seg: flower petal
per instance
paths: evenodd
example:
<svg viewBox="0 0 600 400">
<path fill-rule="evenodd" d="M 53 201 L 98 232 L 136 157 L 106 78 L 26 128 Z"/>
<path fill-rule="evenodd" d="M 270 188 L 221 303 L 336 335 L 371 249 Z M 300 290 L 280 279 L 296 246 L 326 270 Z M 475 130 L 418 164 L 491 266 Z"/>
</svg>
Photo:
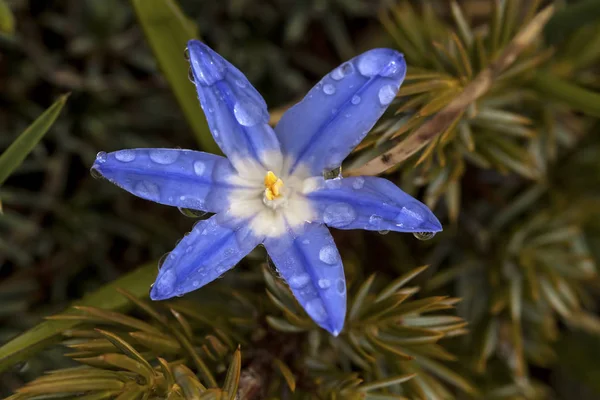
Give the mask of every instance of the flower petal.
<svg viewBox="0 0 600 400">
<path fill-rule="evenodd" d="M 244 167 L 238 165 L 239 161 L 250 158 L 261 164 L 268 169 L 276 169 L 281 163 L 281 157 L 279 143 L 274 131 L 268 124 L 269 116 L 265 101 L 247 79 L 243 73 L 206 45 L 197 40 L 190 40 L 188 44 L 189 59 L 194 80 L 200 102 L 215 140 L 239 172 L 243 172 Z"/>
<path fill-rule="evenodd" d="M 190 233 L 183 238 L 176 247 L 167 257 L 160 270 L 156 281 L 151 290 L 150 297 L 154 300 L 161 300 L 181 295 L 197 289 L 212 281 L 233 267 L 256 246 L 262 242 L 262 238 L 255 236 L 244 224 L 236 230 L 223 227 L 217 223 L 216 215 L 208 219 L 198 222 Z"/>
<path fill-rule="evenodd" d="M 116 185 L 139 197 L 162 204 L 211 212 L 218 212 L 227 206 L 227 199 L 230 192 L 235 189 L 239 189 L 240 185 L 235 183 L 235 171 L 227 159 L 216 155 L 197 151 L 174 149 L 130 149 L 107 153 L 99 153 L 92 169 Z"/>
<path fill-rule="evenodd" d="M 297 237 L 288 232 L 277 238 L 267 238 L 264 244 L 270 256 L 281 275 L 286 281 L 297 299 L 312 319 L 320 326 L 336 336 L 343 328 L 346 310 L 346 287 L 343 267 L 340 256 L 331 235 L 325 225 L 308 223 L 303 233 Z"/>
<path fill-rule="evenodd" d="M 441 232 L 442 227 L 439 221 L 426 205 L 404 192 L 387 179 L 375 177 L 352 177 L 326 180 L 316 190 L 306 195 L 312 202 L 319 215 L 318 221 L 339 229 L 360 229 L 380 231 L 388 230 L 402 232 Z"/>
<path fill-rule="evenodd" d="M 360 142 L 381 116 L 393 99 L 405 77 L 406 65 L 402 54 L 392 49 L 375 49 L 366 52 L 341 65 L 326 76 L 313 88 L 303 100 L 285 113 L 275 129 L 285 155 L 289 157 L 289 168 L 292 172 L 300 163 L 311 169 L 312 175 L 320 175 L 323 171 L 337 168 L 350 152 Z"/>
</svg>

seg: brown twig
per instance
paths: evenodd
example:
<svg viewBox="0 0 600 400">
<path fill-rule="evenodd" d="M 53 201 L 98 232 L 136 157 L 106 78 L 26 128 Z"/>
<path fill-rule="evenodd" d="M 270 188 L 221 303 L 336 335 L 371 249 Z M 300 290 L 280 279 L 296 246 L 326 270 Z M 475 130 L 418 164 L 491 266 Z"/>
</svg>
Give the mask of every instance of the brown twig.
<svg viewBox="0 0 600 400">
<path fill-rule="evenodd" d="M 432 118 L 415 130 L 413 134 L 389 150 L 359 167 L 346 172 L 345 175 L 351 176 L 362 175 L 376 175 L 383 172 L 410 157 L 447 129 L 453 121 L 461 115 L 467 108 L 471 104 L 487 92 L 501 72 L 514 62 L 518 55 L 536 39 L 554 12 L 554 6 L 548 6 L 536 15 L 527 26 L 520 30 L 511 42 L 496 60 L 479 73 L 464 89 L 458 96 Z"/>
</svg>

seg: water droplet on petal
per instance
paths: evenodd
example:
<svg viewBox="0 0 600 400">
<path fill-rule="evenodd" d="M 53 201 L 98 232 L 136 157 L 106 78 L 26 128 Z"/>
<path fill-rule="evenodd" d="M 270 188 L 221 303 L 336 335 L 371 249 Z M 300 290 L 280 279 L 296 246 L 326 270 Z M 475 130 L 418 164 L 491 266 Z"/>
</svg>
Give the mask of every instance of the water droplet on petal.
<svg viewBox="0 0 600 400">
<path fill-rule="evenodd" d="M 241 88 L 245 88 L 247 86 L 247 82 L 245 82 L 245 81 L 241 79 L 238 79 L 234 82 L 236 82 L 237 86 Z"/>
<path fill-rule="evenodd" d="M 319 279 L 318 282 L 318 286 L 322 289 L 326 289 L 330 287 L 331 285 L 331 284 L 330 280 L 326 279 Z"/>
<path fill-rule="evenodd" d="M 335 86 L 331 84 L 325 84 L 323 87 L 323 92 L 328 95 L 333 95 L 336 91 Z"/>
<path fill-rule="evenodd" d="M 342 227 L 347 225 L 353 222 L 356 218 L 357 214 L 354 208 L 349 204 L 339 202 L 341 203 L 335 203 L 327 206 L 324 211 L 323 218 L 324 223 L 328 225 L 338 227 Z"/>
<path fill-rule="evenodd" d="M 377 50 L 369 51 L 360 56 L 358 63 L 358 69 L 361 74 L 366 77 L 371 77 L 377 75 L 382 70 L 385 65 L 389 60 L 385 57 L 381 57 L 381 52 Z"/>
<path fill-rule="evenodd" d="M 170 253 L 166 253 L 162 255 L 158 262 L 157 267 L 159 271 L 160 271 L 168 257 Z"/>
<path fill-rule="evenodd" d="M 435 235 L 435 233 L 431 232 L 416 232 L 412 234 L 416 239 L 426 241 L 424 240 L 429 240 L 433 238 Z"/>
<path fill-rule="evenodd" d="M 175 150 L 167 149 L 156 149 L 154 150 L 150 150 L 149 155 L 151 160 L 156 163 L 164 165 L 168 165 L 173 163 L 177 160 L 179 156 L 179 152 Z"/>
<path fill-rule="evenodd" d="M 257 124 L 262 121 L 265 122 L 264 116 L 261 108 L 257 105 L 249 101 L 237 101 L 234 106 L 234 114 L 236 119 L 241 125 L 246 126 L 253 126 Z"/>
<path fill-rule="evenodd" d="M 378 234 L 385 235 L 387 234 L 391 231 L 387 230 L 381 230 L 377 232 L 380 233 Z"/>
<path fill-rule="evenodd" d="M 102 179 L 103 177 L 102 175 L 96 166 L 92 166 L 90 170 L 90 172 L 91 176 L 95 179 Z"/>
<path fill-rule="evenodd" d="M 184 51 L 184 59 L 189 61 L 190 60 L 190 56 L 189 49 L 186 47 Z"/>
<path fill-rule="evenodd" d="M 310 276 L 304 273 L 294 276 L 291 277 L 288 282 L 291 288 L 298 289 L 303 287 L 307 285 L 310 281 Z"/>
<path fill-rule="evenodd" d="M 322 247 L 319 252 L 319 259 L 326 264 L 330 265 L 334 265 L 338 263 L 339 261 L 339 254 L 335 246 L 331 245 L 327 245 L 323 247 Z"/>
<path fill-rule="evenodd" d="M 382 217 L 375 214 L 374 214 L 369 217 L 369 223 L 372 225 L 377 226 L 381 223 L 382 219 Z"/>
<path fill-rule="evenodd" d="M 306 245 L 310 244 L 310 240 L 308 239 L 304 239 L 303 241 L 302 239 L 302 244 Z"/>
<path fill-rule="evenodd" d="M 202 176 L 204 173 L 206 169 L 206 166 L 204 162 L 200 161 L 196 161 L 193 165 L 195 174 L 198 176 Z"/>
<path fill-rule="evenodd" d="M 200 286 L 200 282 L 198 280 L 194 280 L 192 283 L 192 285 L 194 288 L 198 288 Z"/>
<path fill-rule="evenodd" d="M 169 269 L 164 272 L 158 279 L 153 288 L 158 294 L 162 295 L 166 295 L 170 294 L 173 290 L 176 282 L 176 276 L 173 270 Z"/>
<path fill-rule="evenodd" d="M 160 196 L 160 192 L 158 186 L 152 182 L 146 181 L 140 181 L 135 185 L 134 189 L 134 193 L 138 196 L 145 199 L 153 201 L 158 201 Z"/>
<path fill-rule="evenodd" d="M 122 150 L 115 152 L 115 159 L 116 159 L 121 162 L 129 162 L 133 161 L 136 157 L 136 155 L 134 151 L 133 150 L 129 150 L 125 149 L 127 150 Z"/>
<path fill-rule="evenodd" d="M 396 95 L 396 89 L 395 89 L 390 85 L 386 85 L 382 87 L 381 87 L 378 94 L 379 100 L 381 104 L 381 105 L 385 106 L 392 102 Z"/>
<path fill-rule="evenodd" d="M 361 101 L 361 97 L 357 95 L 354 95 L 351 100 L 351 103 L 354 105 L 356 105 L 360 103 Z"/>
<path fill-rule="evenodd" d="M 318 297 L 309 301 L 306 305 L 306 310 L 310 317 L 316 321 L 322 321 L 326 319 L 327 315 L 326 311 L 322 302 Z"/>
<path fill-rule="evenodd" d="M 338 67 L 332 71 L 330 75 L 332 79 L 338 81 L 344 78 L 344 74 L 341 67 Z"/>
<path fill-rule="evenodd" d="M 342 179 L 340 178 L 333 178 L 335 179 L 331 179 L 325 180 L 325 185 L 328 189 L 332 189 L 333 190 L 341 188 L 342 184 Z"/>
<path fill-rule="evenodd" d="M 190 67 L 188 70 L 188 78 L 190 82 L 195 83 L 195 79 L 192 68 Z"/>
<path fill-rule="evenodd" d="M 193 209 L 189 208 L 178 207 L 178 210 L 185 216 L 191 218 L 200 218 L 204 217 L 207 213 L 203 211 Z"/>
<path fill-rule="evenodd" d="M 353 188 L 357 190 L 362 189 L 364 185 L 365 179 L 361 177 L 356 177 L 353 182 L 352 185 Z"/>
<path fill-rule="evenodd" d="M 96 162 L 101 163 L 105 163 L 107 158 L 107 153 L 103 151 L 102 151 L 98 153 L 97 152 L 96 158 Z"/>
</svg>

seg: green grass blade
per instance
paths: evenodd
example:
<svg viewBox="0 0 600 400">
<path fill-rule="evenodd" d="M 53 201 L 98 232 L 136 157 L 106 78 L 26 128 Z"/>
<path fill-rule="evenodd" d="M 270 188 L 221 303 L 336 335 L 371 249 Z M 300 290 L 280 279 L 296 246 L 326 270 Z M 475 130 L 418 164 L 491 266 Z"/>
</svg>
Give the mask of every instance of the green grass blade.
<svg viewBox="0 0 600 400">
<path fill-rule="evenodd" d="M 28 358 L 32 355 L 40 351 L 47 346 L 61 339 L 60 334 L 65 330 L 73 328 L 79 324 L 77 319 L 71 320 L 50 320 L 43 322 L 0 347 L 0 373 L 12 365 Z M 118 293 L 117 288 L 127 288 L 129 292 L 138 297 L 146 296 L 156 275 L 156 266 L 154 262 L 143 266 L 89 294 L 73 305 L 91 306 L 108 310 L 123 310 L 132 305 L 128 299 Z M 67 312 L 71 312 L 70 308 Z"/>
<path fill-rule="evenodd" d="M 14 17 L 10 9 L 4 0 L 0 0 L 0 33 L 10 34 L 9 35 L 14 33 L 15 26 Z"/>
<path fill-rule="evenodd" d="M 64 106 L 69 95 L 67 94 L 62 96 L 30 125 L 0 156 L 0 187 L 10 175 L 21 163 L 47 132 L 55 121 Z"/>
<path fill-rule="evenodd" d="M 195 135 L 200 148 L 205 151 L 219 154 L 220 150 L 213 139 L 198 100 L 194 85 L 188 79 L 188 63 L 184 57 L 184 50 L 189 40 L 197 37 L 197 30 L 193 23 L 186 18 L 177 4 L 174 0 L 130 0 L 133 6 L 139 22 L 161 69 L 170 86 L 183 112 Z"/>
</svg>

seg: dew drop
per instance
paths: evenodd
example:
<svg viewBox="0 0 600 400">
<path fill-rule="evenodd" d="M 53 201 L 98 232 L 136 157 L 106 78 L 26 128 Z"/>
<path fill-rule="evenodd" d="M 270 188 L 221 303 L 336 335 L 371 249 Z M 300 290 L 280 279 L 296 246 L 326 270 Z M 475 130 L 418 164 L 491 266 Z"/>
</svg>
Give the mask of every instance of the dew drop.
<svg viewBox="0 0 600 400">
<path fill-rule="evenodd" d="M 92 166 L 90 170 L 90 172 L 91 176 L 95 179 L 102 179 L 103 177 L 101 173 L 96 166 Z"/>
<path fill-rule="evenodd" d="M 195 80 L 193 72 L 191 66 L 188 70 L 188 78 L 190 82 L 195 83 Z"/>
<path fill-rule="evenodd" d="M 331 285 L 331 284 L 330 280 L 326 279 L 319 279 L 318 282 L 318 286 L 322 289 L 326 289 L 330 287 Z"/>
<path fill-rule="evenodd" d="M 235 81 L 237 86 L 241 88 L 245 88 L 247 86 L 247 82 L 241 79 L 238 79 Z"/>
<path fill-rule="evenodd" d="M 336 91 L 335 86 L 331 84 L 325 84 L 323 87 L 323 92 L 328 95 L 333 95 Z"/>
<path fill-rule="evenodd" d="M 395 98 L 396 94 L 396 90 L 390 85 L 386 85 L 382 87 L 381 87 L 378 93 L 379 100 L 381 105 L 385 106 L 391 103 L 394 98 Z"/>
<path fill-rule="evenodd" d="M 386 235 L 391 231 L 387 230 L 381 230 L 377 232 L 382 235 Z"/>
<path fill-rule="evenodd" d="M 156 283 L 153 289 L 160 295 L 166 295 L 170 294 L 173 290 L 176 282 L 176 276 L 173 270 L 169 269 L 164 272 L 159 278 Z"/>
<path fill-rule="evenodd" d="M 107 159 L 107 153 L 103 151 L 102 151 L 98 153 L 97 152 L 96 158 L 96 162 L 101 163 L 105 163 Z"/>
<path fill-rule="evenodd" d="M 173 163 L 177 160 L 179 156 L 179 152 L 175 150 L 167 149 L 156 149 L 154 150 L 150 150 L 149 155 L 151 160 L 156 163 L 164 165 L 168 165 Z"/>
<path fill-rule="evenodd" d="M 375 214 L 374 214 L 369 217 L 369 222 L 371 225 L 378 226 L 382 221 L 382 217 Z"/>
<path fill-rule="evenodd" d="M 435 235 L 435 233 L 431 232 L 416 232 L 412 234 L 416 239 L 426 241 L 424 240 L 429 240 L 433 238 Z"/>
<path fill-rule="evenodd" d="M 356 177 L 352 183 L 352 187 L 357 190 L 362 189 L 364 185 L 365 180 L 361 177 Z"/>
<path fill-rule="evenodd" d="M 189 49 L 186 47 L 184 50 L 184 59 L 188 61 L 190 60 L 190 56 Z"/>
<path fill-rule="evenodd" d="M 333 190 L 341 188 L 342 184 L 342 179 L 340 178 L 333 178 L 335 179 L 331 179 L 325 180 L 325 185 L 328 189 L 332 189 Z"/>
<path fill-rule="evenodd" d="M 310 240 L 308 239 L 304 239 L 303 241 L 302 239 L 302 244 L 306 245 L 310 244 Z"/>
<path fill-rule="evenodd" d="M 339 261 L 339 255 L 337 250 L 334 246 L 330 245 L 325 245 L 327 246 L 322 247 L 319 252 L 319 259 L 324 263 L 330 265 L 334 265 L 338 263 Z"/>
<path fill-rule="evenodd" d="M 194 280 L 192 283 L 192 285 L 194 288 L 198 288 L 200 286 L 200 282 L 198 280 Z"/>
<path fill-rule="evenodd" d="M 140 181 L 135 185 L 134 189 L 134 193 L 138 196 L 145 199 L 153 201 L 158 201 L 160 196 L 160 192 L 158 186 L 152 182 L 146 181 Z"/>
<path fill-rule="evenodd" d="M 323 321 L 327 316 L 326 311 L 321 300 L 318 297 L 309 301 L 306 305 L 306 310 L 309 315 L 316 321 Z"/>
<path fill-rule="evenodd" d="M 378 51 L 370 51 L 365 53 L 359 58 L 358 63 L 358 70 L 363 76 L 370 77 L 377 75 L 380 72 L 387 61 Z"/>
<path fill-rule="evenodd" d="M 328 225 L 337 227 L 341 227 L 346 226 L 351 223 L 357 218 L 357 214 L 354 208 L 350 204 L 340 202 L 329 205 L 325 208 L 323 216 L 323 221 Z"/>
<path fill-rule="evenodd" d="M 236 119 L 241 125 L 246 126 L 253 126 L 264 120 L 264 116 L 261 108 L 257 105 L 249 101 L 237 101 L 234 106 L 234 115 Z"/>
<path fill-rule="evenodd" d="M 291 288 L 297 289 L 301 288 L 307 285 L 310 281 L 310 276 L 307 274 L 303 273 L 292 277 L 289 280 L 289 284 Z"/>
<path fill-rule="evenodd" d="M 331 72 L 331 78 L 337 81 L 338 81 L 344 78 L 344 75 L 342 70 L 341 67 L 338 67 Z"/>
<path fill-rule="evenodd" d="M 161 270 L 170 253 L 166 253 L 162 255 L 158 262 L 157 267 L 159 271 Z"/>
<path fill-rule="evenodd" d="M 342 79 L 353 71 L 353 68 L 351 63 L 344 63 L 344 64 L 333 70 L 330 75 L 332 79 L 338 81 Z"/>
<path fill-rule="evenodd" d="M 203 211 L 193 209 L 189 208 L 178 207 L 178 209 L 181 213 L 183 215 L 190 218 L 200 218 L 204 217 L 207 213 Z"/>
<path fill-rule="evenodd" d="M 358 105 L 361 101 L 361 97 L 357 95 L 354 95 L 351 100 L 351 103 L 354 105 Z"/>
<path fill-rule="evenodd" d="M 206 169 L 206 166 L 204 162 L 200 161 L 196 161 L 193 165 L 195 174 L 198 176 L 202 176 L 204 173 Z"/>
<path fill-rule="evenodd" d="M 121 162 L 129 162 L 133 161 L 136 157 L 136 153 L 132 150 L 120 150 L 115 153 L 115 159 L 116 159 Z"/>
</svg>

